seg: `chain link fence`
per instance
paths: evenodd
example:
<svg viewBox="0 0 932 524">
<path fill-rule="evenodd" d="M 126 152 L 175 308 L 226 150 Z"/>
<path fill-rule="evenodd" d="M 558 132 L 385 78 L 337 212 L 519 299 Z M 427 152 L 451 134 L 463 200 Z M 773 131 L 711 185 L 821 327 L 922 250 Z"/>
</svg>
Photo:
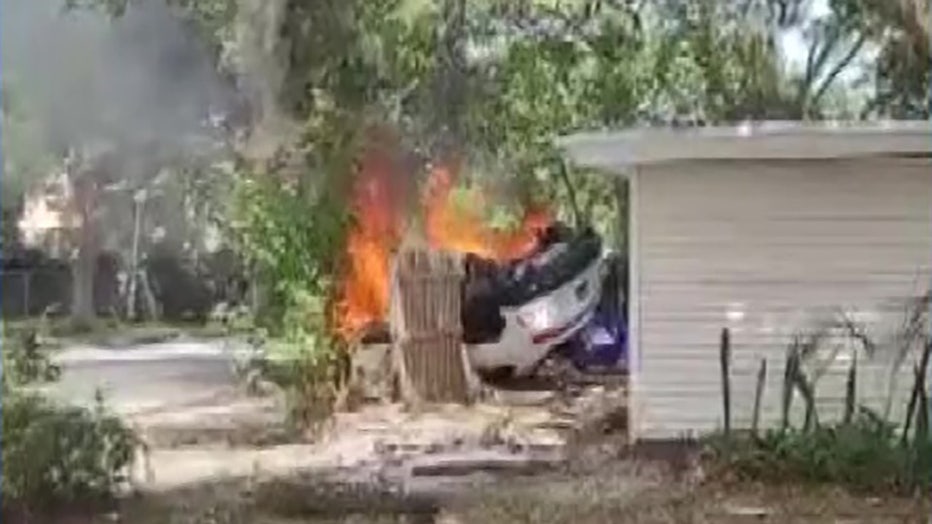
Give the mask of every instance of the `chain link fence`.
<svg viewBox="0 0 932 524">
<path fill-rule="evenodd" d="M 66 311 L 71 298 L 71 271 L 66 267 L 3 269 L 0 273 L 0 293 L 2 293 L 2 314 L 4 318 L 17 318 L 40 315 L 46 312 L 56 310 Z"/>
</svg>

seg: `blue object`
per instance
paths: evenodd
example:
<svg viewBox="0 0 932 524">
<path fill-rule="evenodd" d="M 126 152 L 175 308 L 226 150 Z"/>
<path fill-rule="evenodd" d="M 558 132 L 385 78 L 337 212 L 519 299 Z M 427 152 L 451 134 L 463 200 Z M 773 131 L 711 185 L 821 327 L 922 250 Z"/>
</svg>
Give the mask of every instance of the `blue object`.
<svg viewBox="0 0 932 524">
<path fill-rule="evenodd" d="M 610 313 L 607 308 L 598 308 L 588 325 L 579 332 L 569 344 L 570 348 L 569 357 L 573 364 L 581 371 L 594 371 L 598 368 L 608 368 L 619 369 L 624 367 L 627 362 L 627 330 L 623 315 Z"/>
</svg>

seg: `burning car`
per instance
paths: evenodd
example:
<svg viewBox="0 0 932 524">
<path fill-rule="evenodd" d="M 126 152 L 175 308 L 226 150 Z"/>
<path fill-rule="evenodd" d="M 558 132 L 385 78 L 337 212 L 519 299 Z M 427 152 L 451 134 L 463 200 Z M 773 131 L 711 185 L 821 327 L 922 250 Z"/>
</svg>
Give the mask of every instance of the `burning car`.
<svg viewBox="0 0 932 524">
<path fill-rule="evenodd" d="M 554 350 L 566 349 L 565 355 L 581 366 L 586 365 L 581 353 L 593 348 L 576 337 L 586 332 L 604 301 L 603 282 L 609 270 L 599 236 L 588 227 L 577 234 L 558 223 L 546 229 L 537 249 L 529 255 L 515 261 L 500 263 L 467 254 L 462 317 L 464 340 L 471 363 L 477 371 L 489 378 L 531 375 Z"/>
<path fill-rule="evenodd" d="M 590 228 L 573 230 L 555 220 L 554 214 L 544 207 L 527 208 L 516 226 L 506 229 L 493 228 L 481 213 L 489 206 L 481 187 L 473 186 L 456 193 L 457 167 L 433 164 L 420 194 L 422 238 L 432 250 L 464 254 L 465 276 L 462 283 L 461 329 L 468 356 L 475 369 L 485 376 L 531 376 L 550 355 L 561 355 L 582 370 L 595 364 L 616 362 L 624 343 L 623 329 L 619 329 L 620 309 L 604 307 L 605 298 L 619 293 L 603 293 L 603 283 L 613 264 L 606 261 L 601 238 Z M 399 197 L 397 180 L 403 179 L 389 148 L 371 148 L 362 156 L 352 195 L 355 220 L 348 233 L 346 261 L 334 317 L 338 332 L 347 339 L 361 339 L 363 343 L 391 339 L 388 324 L 390 296 L 391 261 L 412 226 L 409 201 Z"/>
</svg>

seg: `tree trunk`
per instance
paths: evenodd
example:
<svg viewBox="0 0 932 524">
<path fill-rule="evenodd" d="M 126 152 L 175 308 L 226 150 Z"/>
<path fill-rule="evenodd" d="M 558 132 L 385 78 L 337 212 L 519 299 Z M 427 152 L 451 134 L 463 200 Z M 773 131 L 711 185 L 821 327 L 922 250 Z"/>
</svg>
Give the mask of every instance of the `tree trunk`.
<svg viewBox="0 0 932 524">
<path fill-rule="evenodd" d="M 96 251 L 93 246 L 86 244 L 80 247 L 72 267 L 73 281 L 73 290 L 71 314 L 73 323 L 77 326 L 88 327 L 93 321 L 95 314 L 94 302 L 93 298 Z"/>
<path fill-rule="evenodd" d="M 78 178 L 74 180 L 74 191 L 75 203 L 82 223 L 78 232 L 78 247 L 76 256 L 72 264 L 72 284 L 73 288 L 71 313 L 72 321 L 76 327 L 86 328 L 90 326 L 96 315 L 94 300 L 94 283 L 99 250 L 94 212 L 96 205 L 96 189 L 93 182 L 86 179 Z"/>
</svg>

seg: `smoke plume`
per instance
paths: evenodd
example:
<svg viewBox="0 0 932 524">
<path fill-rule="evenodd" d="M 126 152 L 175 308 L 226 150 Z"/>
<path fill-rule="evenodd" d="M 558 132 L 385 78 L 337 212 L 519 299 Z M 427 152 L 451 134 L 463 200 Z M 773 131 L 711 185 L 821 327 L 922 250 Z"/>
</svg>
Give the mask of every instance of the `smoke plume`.
<svg viewBox="0 0 932 524">
<path fill-rule="evenodd" d="M 63 0 L 0 0 L 0 43 L 4 83 L 28 110 L 31 118 L 39 122 L 51 148 L 82 147 L 96 143 L 158 146 L 162 151 L 189 147 L 191 138 L 204 134 L 207 124 L 225 112 L 233 99 L 233 91 L 217 74 L 213 59 L 199 40 L 192 27 L 173 14 L 163 1 L 132 0 L 123 16 L 112 19 L 99 11 L 82 9 L 65 10 Z"/>
</svg>

